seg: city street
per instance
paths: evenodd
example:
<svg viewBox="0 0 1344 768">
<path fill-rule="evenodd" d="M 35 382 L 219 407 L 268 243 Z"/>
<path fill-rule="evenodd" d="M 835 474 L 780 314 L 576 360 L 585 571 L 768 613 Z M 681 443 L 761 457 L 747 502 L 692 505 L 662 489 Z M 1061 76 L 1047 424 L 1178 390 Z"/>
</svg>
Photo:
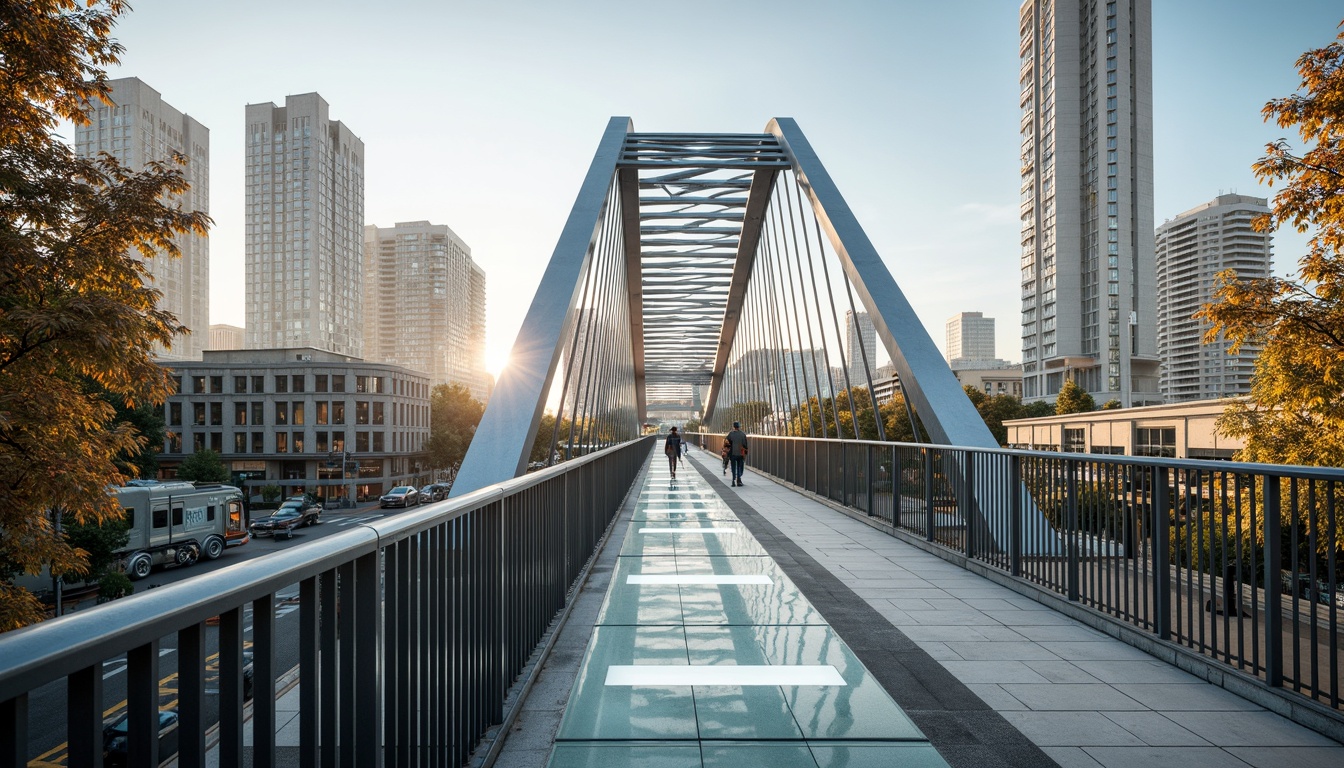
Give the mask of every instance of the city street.
<svg viewBox="0 0 1344 768">
<path fill-rule="evenodd" d="M 347 530 L 352 526 L 407 511 L 399 508 L 383 510 L 375 502 L 347 510 L 325 510 L 319 524 L 296 531 L 292 539 L 253 538 L 248 544 L 228 550 L 216 561 L 203 562 L 187 567 L 156 570 L 148 577 L 135 583 L 137 592 L 177 582 L 277 551 L 303 547 L 307 543 Z M 64 682 L 56 682 L 34 691 L 30 698 L 30 766 L 68 766 L 65 726 L 67 705 Z M 277 592 L 275 606 L 277 646 L 276 669 L 281 680 L 299 663 L 298 588 L 296 584 Z M 124 655 L 104 662 L 104 720 L 109 721 L 124 713 L 126 702 L 126 659 Z M 170 635 L 160 640 L 160 709 L 168 709 L 177 706 L 178 679 L 176 654 L 178 637 Z M 218 633 L 217 627 L 208 624 L 206 629 L 207 665 L 206 693 L 209 698 L 217 695 Z M 252 611 L 249 606 L 244 613 L 244 649 L 251 648 Z M 217 711 L 212 697 L 207 702 L 206 721 L 214 723 Z M 91 600 L 79 610 L 98 610 Z"/>
</svg>

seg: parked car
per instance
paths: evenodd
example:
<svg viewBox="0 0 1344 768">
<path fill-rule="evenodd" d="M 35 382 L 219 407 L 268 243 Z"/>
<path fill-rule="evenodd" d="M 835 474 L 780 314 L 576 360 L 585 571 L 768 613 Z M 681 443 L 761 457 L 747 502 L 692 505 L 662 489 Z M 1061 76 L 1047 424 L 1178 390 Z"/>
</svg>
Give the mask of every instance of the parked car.
<svg viewBox="0 0 1344 768">
<path fill-rule="evenodd" d="M 104 764 L 111 766 L 120 766 L 127 765 L 129 761 L 129 722 L 127 713 L 124 713 L 103 728 L 104 754 Z M 174 755 L 178 750 L 178 736 L 177 732 L 179 719 L 177 711 L 169 709 L 159 711 L 159 753 L 161 760 Z"/>
<path fill-rule="evenodd" d="M 421 488 L 419 492 L 419 499 L 420 503 L 429 503 L 442 500 L 447 496 L 448 490 L 446 485 L 436 483 L 427 485 Z"/>
<path fill-rule="evenodd" d="M 386 508 L 395 506 L 404 507 L 414 506 L 419 503 L 419 490 L 412 486 L 399 486 L 392 489 L 386 494 L 380 497 L 380 508 Z"/>
<path fill-rule="evenodd" d="M 254 520 L 249 528 L 253 536 L 281 536 L 292 537 L 295 529 L 320 522 L 321 505 L 308 502 L 303 496 L 288 499 L 271 514 Z"/>
</svg>

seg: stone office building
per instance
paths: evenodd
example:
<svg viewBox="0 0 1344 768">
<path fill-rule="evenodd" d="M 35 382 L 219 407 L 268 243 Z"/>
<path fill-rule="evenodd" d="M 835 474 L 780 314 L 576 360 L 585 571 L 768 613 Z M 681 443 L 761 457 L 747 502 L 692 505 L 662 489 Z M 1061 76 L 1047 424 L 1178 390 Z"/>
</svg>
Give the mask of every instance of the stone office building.
<svg viewBox="0 0 1344 768">
<path fill-rule="evenodd" d="M 423 452 L 430 433 L 429 377 L 398 366 L 375 363 L 312 348 L 293 349 L 205 351 L 202 362 L 168 362 L 179 386 L 163 407 L 167 433 L 160 460 L 162 476 L 174 477 L 177 465 L 189 455 L 203 449 L 215 450 L 232 472 L 234 483 L 256 495 L 266 485 L 279 485 L 287 495 L 309 491 L 329 500 L 375 498 L 396 485 L 428 483 L 431 472 Z"/>
</svg>

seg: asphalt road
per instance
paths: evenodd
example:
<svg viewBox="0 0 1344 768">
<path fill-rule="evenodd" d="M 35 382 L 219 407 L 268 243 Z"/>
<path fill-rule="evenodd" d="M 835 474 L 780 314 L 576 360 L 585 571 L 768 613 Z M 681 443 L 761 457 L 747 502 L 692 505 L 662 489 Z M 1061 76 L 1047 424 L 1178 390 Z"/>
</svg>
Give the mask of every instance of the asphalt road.
<svg viewBox="0 0 1344 768">
<path fill-rule="evenodd" d="M 135 583 L 137 592 L 173 583 L 283 549 L 302 548 L 305 544 L 342 531 L 352 526 L 404 511 L 400 509 L 381 510 L 374 504 L 349 510 L 328 510 L 323 512 L 319 524 L 298 530 L 291 539 L 253 538 L 248 544 L 227 550 L 217 561 L 204 561 L 190 566 L 156 569 L 149 577 Z M 30 715 L 29 766 L 68 766 L 65 723 L 67 710 L 64 680 L 33 691 L 29 699 Z M 295 583 L 276 595 L 276 670 L 282 675 L 298 664 L 298 587 Z M 122 656 L 104 661 L 104 718 L 108 721 L 124 712 L 126 701 L 126 658 Z M 176 707 L 177 701 L 176 634 L 160 639 L 160 709 Z M 215 695 L 217 690 L 214 675 L 217 668 L 218 629 L 207 624 L 207 723 L 216 719 Z M 251 647 L 252 613 L 250 607 L 245 609 L 244 628 L 244 649 Z M 79 610 L 98 610 L 89 604 Z"/>
</svg>

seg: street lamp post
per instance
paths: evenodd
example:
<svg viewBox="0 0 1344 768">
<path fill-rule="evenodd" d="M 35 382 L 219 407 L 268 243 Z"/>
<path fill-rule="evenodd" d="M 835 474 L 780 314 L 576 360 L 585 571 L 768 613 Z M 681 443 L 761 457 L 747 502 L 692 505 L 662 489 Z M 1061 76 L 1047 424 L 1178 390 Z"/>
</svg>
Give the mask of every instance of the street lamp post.
<svg viewBox="0 0 1344 768">
<path fill-rule="evenodd" d="M 334 467 L 338 453 L 340 457 L 341 474 L 342 486 L 346 485 L 345 480 L 350 481 L 346 490 L 346 494 L 342 501 L 342 508 L 354 507 L 356 490 L 355 478 L 350 478 L 348 465 L 353 456 L 345 450 L 329 452 L 328 467 Z M 358 466 L 357 459 L 354 463 L 357 470 Z"/>
</svg>

